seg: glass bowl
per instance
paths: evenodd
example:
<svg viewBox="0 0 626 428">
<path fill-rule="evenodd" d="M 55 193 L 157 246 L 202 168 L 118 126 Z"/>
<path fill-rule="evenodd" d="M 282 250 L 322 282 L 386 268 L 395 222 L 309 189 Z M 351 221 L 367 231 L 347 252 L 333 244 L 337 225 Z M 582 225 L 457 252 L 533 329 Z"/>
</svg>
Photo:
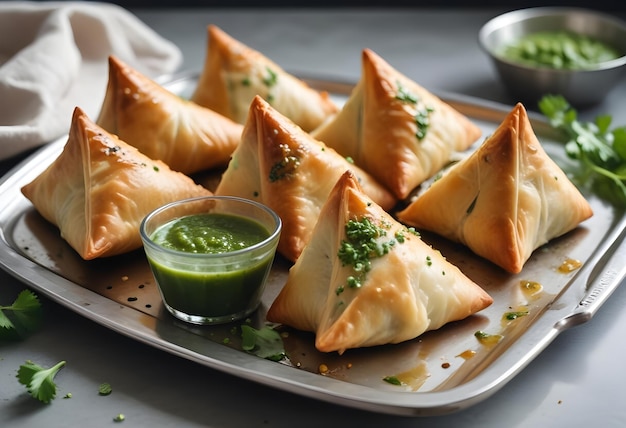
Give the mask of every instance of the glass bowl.
<svg viewBox="0 0 626 428">
<path fill-rule="evenodd" d="M 165 306 L 172 315 L 181 320 L 194 324 L 215 324 L 231 322 L 246 317 L 256 310 L 260 302 L 276 251 L 282 227 L 281 219 L 269 208 L 256 202 L 236 197 L 222 196 L 210 196 L 183 200 L 167 204 L 149 213 L 142 221 L 140 229 L 144 250 Z"/>
</svg>

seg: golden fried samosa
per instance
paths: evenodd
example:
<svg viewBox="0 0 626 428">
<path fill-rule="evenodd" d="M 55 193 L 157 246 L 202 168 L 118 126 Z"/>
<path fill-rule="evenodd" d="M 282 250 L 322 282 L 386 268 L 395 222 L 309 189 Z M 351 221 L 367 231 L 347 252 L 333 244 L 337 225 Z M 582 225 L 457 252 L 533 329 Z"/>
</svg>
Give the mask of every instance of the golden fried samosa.
<svg viewBox="0 0 626 428">
<path fill-rule="evenodd" d="M 347 349 L 397 343 L 412 339 L 429 330 L 437 329 L 449 322 L 463 319 L 489 306 L 494 301 L 486 292 L 417 235 L 398 222 L 363 193 L 354 175 L 348 170 L 338 181 L 321 212 L 310 241 L 289 272 L 286 283 L 270 307 L 267 316 L 269 321 L 316 333 L 315 345 L 319 351 L 343 353 Z"/>
<path fill-rule="evenodd" d="M 203 170 L 226 166 L 232 153 L 240 140 L 243 126 L 220 114 L 175 95 L 151 79 L 125 64 L 114 56 L 109 56 L 109 78 L 106 93 L 100 113 L 96 123 L 109 132 L 116 135 L 125 142 L 138 148 L 140 152 L 153 159 L 162 160 L 174 170 L 187 174 L 192 174 Z"/>
<path fill-rule="evenodd" d="M 163 161 L 153 160 L 92 122 L 78 106 L 74 111 L 67 143 L 58 158 L 35 179 L 21 188 L 22 193 L 32 202 L 36 210 L 47 220 L 58 227 L 62 237 L 85 260 L 122 254 L 141 247 L 139 226 L 144 217 L 155 208 L 170 202 L 191 197 L 210 195 L 210 191 L 195 183 L 187 175 L 171 170 Z"/>
<path fill-rule="evenodd" d="M 260 52 L 254 50 L 233 38 L 215 25 L 209 25 L 207 54 L 195 92 L 192 96 L 192 100 L 240 123 L 245 123 L 249 106 L 254 96 L 259 95 L 267 101 L 277 110 L 308 132 L 319 126 L 322 122 L 339 110 L 338 106 L 332 101 L 327 92 L 314 90 L 302 80 L 287 72 Z"/>
<path fill-rule="evenodd" d="M 506 117 L 490 137 L 472 154 L 453 167 L 407 207 L 398 213 L 398 219 L 405 224 L 432 231 L 446 238 L 464 244 L 475 253 L 512 273 L 520 272 L 533 251 L 550 240 L 564 234 L 592 215 L 592 209 L 587 201 L 556 163 L 547 155 L 535 134 L 524 107 L 518 103 Z"/>
<path fill-rule="evenodd" d="M 428 178 L 434 175 L 449 162 L 454 154 L 466 150 L 482 135 L 480 128 L 451 106 L 395 69 L 371 50 L 365 49 L 362 55 L 362 75 L 343 108 L 337 115 L 312 132 L 314 137 L 337 150 L 340 154 L 353 158 L 356 164 L 371 174 L 380 182 L 387 187 L 400 199 L 406 198 L 412 190 Z"/>
<path fill-rule="evenodd" d="M 278 112 L 258 95 L 251 104 L 249 116 L 245 126 L 241 141 L 215 192 L 216 194 L 238 196 L 259 201 L 273 209 L 283 220 L 283 230 L 278 247 L 278 252 L 291 261 L 296 260 L 310 236 L 322 206 L 339 177 L 347 170 L 354 171 L 368 195 L 388 210 L 397 202 L 389 191 L 367 174 L 330 148 L 316 140 L 287 118 Z"/>
</svg>

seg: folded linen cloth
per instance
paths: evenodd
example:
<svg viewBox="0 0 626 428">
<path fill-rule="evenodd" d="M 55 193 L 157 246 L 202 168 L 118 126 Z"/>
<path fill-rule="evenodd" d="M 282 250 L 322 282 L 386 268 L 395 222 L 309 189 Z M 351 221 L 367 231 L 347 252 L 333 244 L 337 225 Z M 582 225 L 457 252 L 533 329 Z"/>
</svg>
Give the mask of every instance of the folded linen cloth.
<svg viewBox="0 0 626 428">
<path fill-rule="evenodd" d="M 114 4 L 83 2 L 0 2 L 0 159 L 5 159 L 58 138 L 68 131 L 73 110 L 77 105 L 95 120 L 102 103 L 108 79 L 108 56 L 112 54 L 147 75 L 152 77 L 173 72 L 181 64 L 182 56 L 178 47 L 161 37 L 130 12 Z"/>
</svg>

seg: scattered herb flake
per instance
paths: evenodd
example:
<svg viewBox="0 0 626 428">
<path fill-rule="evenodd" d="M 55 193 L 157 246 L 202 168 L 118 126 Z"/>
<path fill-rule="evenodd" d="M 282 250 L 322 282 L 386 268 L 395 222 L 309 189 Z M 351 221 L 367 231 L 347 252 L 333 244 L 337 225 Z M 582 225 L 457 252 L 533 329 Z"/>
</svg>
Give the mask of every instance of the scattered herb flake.
<svg viewBox="0 0 626 428">
<path fill-rule="evenodd" d="M 401 82 L 397 82 L 397 90 L 396 99 L 406 103 L 416 104 L 419 100 L 417 96 L 411 93 L 403 86 Z"/>
<path fill-rule="evenodd" d="M 507 320 L 514 320 L 520 317 L 528 315 L 529 312 L 527 311 L 514 311 L 510 312 L 506 312 L 503 317 Z"/>
<path fill-rule="evenodd" d="M 414 117 L 415 122 L 417 126 L 416 136 L 420 141 L 424 139 L 430 126 L 430 115 L 434 110 L 433 108 L 424 106 L 424 107 L 418 109 Z"/>
<path fill-rule="evenodd" d="M 384 381 L 393 385 L 399 386 L 403 385 L 403 381 L 402 383 L 396 376 L 388 376 L 383 378 Z"/>
<path fill-rule="evenodd" d="M 490 334 L 483 331 L 477 331 L 473 334 L 478 340 L 478 341 L 484 345 L 490 346 L 496 344 L 502 340 L 503 336 L 499 334 Z"/>
<path fill-rule="evenodd" d="M 99 386 L 98 391 L 99 395 L 106 396 L 111 394 L 112 392 L 112 388 L 110 384 L 108 383 L 101 383 Z"/>
<path fill-rule="evenodd" d="M 270 68 L 266 66 L 266 70 L 267 74 L 263 79 L 263 84 L 267 86 L 267 87 L 271 87 L 277 84 L 278 76 L 278 74 Z"/>
</svg>

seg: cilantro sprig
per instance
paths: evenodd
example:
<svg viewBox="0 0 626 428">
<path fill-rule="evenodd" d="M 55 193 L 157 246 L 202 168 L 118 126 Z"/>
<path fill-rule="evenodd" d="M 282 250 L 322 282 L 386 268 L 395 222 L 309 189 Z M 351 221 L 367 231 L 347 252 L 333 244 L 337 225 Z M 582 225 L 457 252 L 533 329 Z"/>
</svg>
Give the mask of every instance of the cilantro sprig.
<svg viewBox="0 0 626 428">
<path fill-rule="evenodd" d="M 600 197 L 620 207 L 626 207 L 626 126 L 611 128 L 612 117 L 608 115 L 600 115 L 592 122 L 579 121 L 577 112 L 562 95 L 546 95 L 539 102 L 539 109 L 549 120 L 552 127 L 563 132 L 568 140 L 565 146 L 565 150 L 568 157 L 578 161 L 578 168 L 575 174 L 576 181 L 589 185 L 596 193 Z"/>
<path fill-rule="evenodd" d="M 286 355 L 282 339 L 279 333 L 272 328 L 268 326 L 258 329 L 245 324 L 241 325 L 242 341 L 242 349 L 259 357 L 273 361 L 281 361 Z"/>
<path fill-rule="evenodd" d="M 0 306 L 0 340 L 5 340 L 9 339 L 13 340 L 22 338 L 39 328 L 43 315 L 41 304 L 36 294 L 29 290 L 22 290 L 13 303 L 7 306 Z"/>
<path fill-rule="evenodd" d="M 31 361 L 26 361 L 25 364 L 21 365 L 16 376 L 19 382 L 27 387 L 28 392 L 35 398 L 44 403 L 48 403 L 55 398 L 57 390 L 57 386 L 54 381 L 55 376 L 66 363 L 64 360 L 49 368 L 45 368 Z"/>
</svg>

